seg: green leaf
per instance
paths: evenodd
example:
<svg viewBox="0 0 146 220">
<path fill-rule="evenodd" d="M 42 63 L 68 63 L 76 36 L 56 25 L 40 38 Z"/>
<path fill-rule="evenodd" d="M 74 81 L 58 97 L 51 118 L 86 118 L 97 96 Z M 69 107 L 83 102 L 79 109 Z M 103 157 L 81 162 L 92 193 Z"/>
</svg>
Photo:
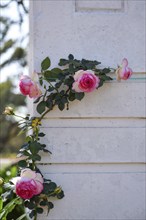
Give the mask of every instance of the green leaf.
<svg viewBox="0 0 146 220">
<path fill-rule="evenodd" d="M 42 95 L 38 97 L 33 103 L 38 103 L 40 100 L 42 96 Z"/>
<path fill-rule="evenodd" d="M 75 93 L 75 98 L 80 101 L 82 100 L 85 94 L 83 92 L 81 93 Z"/>
<path fill-rule="evenodd" d="M 74 58 L 75 57 L 71 54 L 69 54 L 68 58 L 70 59 L 68 60 L 73 60 Z"/>
<path fill-rule="evenodd" d="M 62 199 L 64 196 L 64 192 L 62 190 L 61 192 L 57 194 L 57 198 L 60 199 Z"/>
<path fill-rule="evenodd" d="M 25 216 L 26 218 L 27 214 L 22 214 L 21 216 L 16 219 L 17 220 L 23 220 Z"/>
<path fill-rule="evenodd" d="M 46 206 L 47 204 L 47 200 L 44 200 L 40 202 L 40 206 Z"/>
<path fill-rule="evenodd" d="M 0 219 L 5 220 L 7 219 L 7 215 L 11 212 L 12 212 L 12 210 L 16 207 L 14 206 L 22 204 L 22 200 L 19 199 L 21 198 L 16 197 L 16 198 L 12 200 L 8 203 L 7 203 L 6 207 L 5 205 L 3 209 L 0 213 Z"/>
<path fill-rule="evenodd" d="M 43 213 L 43 209 L 39 207 L 37 207 L 36 211 L 38 212 L 36 213 L 42 214 Z"/>
<path fill-rule="evenodd" d="M 31 156 L 32 160 L 37 161 L 41 161 L 41 156 L 37 154 L 38 155 L 33 155 Z"/>
<path fill-rule="evenodd" d="M 18 166 L 22 167 L 26 167 L 27 166 L 27 162 L 24 160 L 22 160 L 18 162 Z"/>
<path fill-rule="evenodd" d="M 40 76 L 39 81 L 39 82 L 42 87 L 43 83 L 43 78 L 41 77 Z"/>
<path fill-rule="evenodd" d="M 38 113 L 41 114 L 45 111 L 46 106 L 46 102 L 42 101 L 37 105 L 37 109 L 36 107 Z"/>
<path fill-rule="evenodd" d="M 63 72 L 62 71 L 60 68 L 55 68 L 51 69 L 51 72 L 55 74 L 59 74 Z"/>
<path fill-rule="evenodd" d="M 50 98 L 49 97 L 46 101 L 46 106 L 50 109 L 54 108 L 53 107 L 53 100 Z"/>
<path fill-rule="evenodd" d="M 62 66 L 64 66 L 68 64 L 70 62 L 68 60 L 64 59 L 60 59 L 59 64 L 57 65 Z"/>
<path fill-rule="evenodd" d="M 46 70 L 50 67 L 51 63 L 50 59 L 48 58 L 50 57 L 47 57 L 42 61 L 41 66 L 42 70 Z"/>
<path fill-rule="evenodd" d="M 58 107 L 60 111 L 63 111 L 65 107 L 65 105 L 61 100 L 58 104 Z"/>
<path fill-rule="evenodd" d="M 24 203 L 25 207 L 29 208 L 31 210 L 35 208 L 35 203 L 34 202 L 30 200 L 31 201 L 27 201 Z"/>
<path fill-rule="evenodd" d="M 46 194 L 50 194 L 49 193 L 54 191 L 55 190 L 57 186 L 56 183 L 52 182 L 48 183 L 45 183 L 43 184 L 44 186 L 43 192 Z"/>
<path fill-rule="evenodd" d="M 32 210 L 29 215 L 30 218 L 33 218 L 36 214 L 36 210 Z"/>
<path fill-rule="evenodd" d="M 54 81 L 56 81 L 57 77 L 58 79 L 58 74 L 60 73 L 52 72 L 52 69 L 51 71 L 49 70 L 44 72 L 44 77 L 46 81 L 51 81 L 49 82 Z"/>
<path fill-rule="evenodd" d="M 41 150 L 42 150 L 42 148 L 41 144 L 36 141 L 35 141 L 31 143 L 30 144 L 29 149 L 33 155 L 37 153 Z"/>
<path fill-rule="evenodd" d="M 48 185 L 50 191 L 54 191 L 55 190 L 57 186 L 56 183 L 52 182 L 51 181 Z"/>
<path fill-rule="evenodd" d="M 110 72 L 111 72 L 110 68 L 104 68 L 102 71 L 102 73 L 106 74 Z"/>
<path fill-rule="evenodd" d="M 40 137 L 44 137 L 46 135 L 42 132 L 41 132 L 37 135 Z"/>
<path fill-rule="evenodd" d="M 1 197 L 0 198 L 0 212 L 3 208 L 3 201 Z"/>
<path fill-rule="evenodd" d="M 69 101 L 74 101 L 76 99 L 75 94 L 75 93 L 70 91 L 69 96 Z"/>
<path fill-rule="evenodd" d="M 29 156 L 31 155 L 29 152 L 25 150 L 26 151 L 23 151 L 22 155 Z"/>
<path fill-rule="evenodd" d="M 43 149 L 44 152 L 52 154 L 52 152 L 46 149 Z"/>
<path fill-rule="evenodd" d="M 102 86 L 103 86 L 105 80 L 102 80 L 100 77 L 100 80 L 99 85 L 97 89 Z"/>
<path fill-rule="evenodd" d="M 48 204 L 47 204 L 50 209 L 54 208 L 54 206 L 52 202 L 48 202 Z"/>
</svg>

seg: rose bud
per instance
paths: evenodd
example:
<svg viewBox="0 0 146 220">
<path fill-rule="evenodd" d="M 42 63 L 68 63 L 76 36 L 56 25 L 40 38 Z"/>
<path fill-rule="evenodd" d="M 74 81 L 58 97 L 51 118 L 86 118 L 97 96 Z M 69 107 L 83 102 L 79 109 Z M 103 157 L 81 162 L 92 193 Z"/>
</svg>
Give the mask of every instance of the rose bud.
<svg viewBox="0 0 146 220">
<path fill-rule="evenodd" d="M 116 70 L 117 79 L 119 82 L 122 78 L 122 80 L 126 80 L 130 78 L 133 72 L 131 68 L 128 67 L 128 61 L 125 57 L 122 61 L 122 63 L 120 67 Z"/>
</svg>

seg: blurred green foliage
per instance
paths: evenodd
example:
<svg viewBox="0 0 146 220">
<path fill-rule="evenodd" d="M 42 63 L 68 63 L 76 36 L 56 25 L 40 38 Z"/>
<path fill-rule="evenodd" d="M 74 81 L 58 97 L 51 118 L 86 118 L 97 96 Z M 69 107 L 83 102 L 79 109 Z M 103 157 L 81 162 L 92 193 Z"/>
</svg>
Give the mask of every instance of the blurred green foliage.
<svg viewBox="0 0 146 220">
<path fill-rule="evenodd" d="M 0 177 L 4 179 L 5 183 L 9 182 L 10 178 L 11 180 L 12 178 L 17 176 L 17 166 L 16 164 L 12 164 L 12 165 L 5 168 L 1 170 L 0 171 Z M 17 205 L 13 211 L 7 215 L 7 220 L 15 220 L 20 216 L 25 213 L 24 206 Z M 6 192 L 6 191 L 4 187 L 0 187 L 0 196 L 1 198 L 2 194 Z M 11 198 L 5 202 L 4 203 L 3 205 L 5 206 L 9 202 L 16 197 L 16 194 L 13 194 L 13 198 Z M 27 220 L 26 216 L 25 218 L 24 216 L 23 220 Z"/>
<path fill-rule="evenodd" d="M 20 129 L 16 120 L 15 119 L 15 118 L 8 116 L 2 114 L 5 108 L 5 107 L 9 105 L 17 110 L 19 107 L 24 106 L 25 106 L 25 97 L 20 94 L 18 94 L 14 93 L 14 87 L 10 79 L 7 80 L 7 81 L 0 84 L 0 97 L 1 101 L 0 106 L 0 153 L 16 153 L 19 148 L 24 142 L 25 134 L 21 134 L 20 136 L 16 135 L 19 133 Z"/>
<path fill-rule="evenodd" d="M 0 0 L 0 9 L 2 13 L 0 15 L 0 43 L 1 41 L 0 48 L 0 66 L 1 70 L 0 75 L 5 74 L 5 67 L 9 67 L 10 72 L 11 74 L 11 64 L 16 63 L 16 73 L 18 74 L 17 70 L 18 64 L 23 68 L 27 63 L 26 57 L 27 55 L 26 44 L 24 44 L 24 38 L 28 44 L 27 34 L 23 32 L 22 28 L 24 20 L 28 13 L 28 2 L 24 0 Z M 17 135 L 21 129 L 18 128 L 16 119 L 2 114 L 6 106 L 12 106 L 16 111 L 21 107 L 26 105 L 25 101 L 25 97 L 15 92 L 14 82 L 17 80 L 11 77 L 6 81 L 0 83 L 0 153 L 6 154 L 16 153 L 20 145 L 24 142 L 24 138 L 25 134 L 18 136 Z M 18 30 L 19 28 L 21 33 L 19 36 L 13 35 L 13 31 L 15 31 L 16 26 Z M 15 15 L 13 15 L 13 10 L 14 8 Z M 18 76 L 17 79 L 18 82 Z"/>
<path fill-rule="evenodd" d="M 18 75 L 17 67 L 22 67 L 27 66 L 27 52 L 26 48 L 28 43 L 28 34 L 24 33 L 22 29 L 23 22 L 25 17 L 28 13 L 28 1 L 24 0 L 0 0 L 0 7 L 0 40 L 1 44 L 0 45 L 0 68 L 1 70 L 0 75 L 5 74 L 5 67 L 9 67 L 10 72 L 11 74 L 11 64 L 16 63 L 16 72 Z M 14 81 L 14 77 L 12 77 L 3 82 L 0 83 L 0 154 L 5 156 L 7 154 L 16 153 L 19 148 L 24 142 L 25 134 L 17 136 L 20 130 L 17 123 L 16 119 L 2 114 L 6 106 L 11 106 L 17 111 L 20 107 L 24 107 L 26 105 L 25 101 L 25 97 L 15 92 Z M 0 173 L 0 177 L 4 178 L 4 182 L 8 182 L 12 177 L 17 177 L 17 164 L 13 164 L 5 168 L 1 168 Z M 13 211 L 7 216 L 7 220 L 15 220 L 24 213 L 24 207 L 18 204 Z M 16 27 L 20 29 L 20 35 L 13 34 Z M 6 191 L 6 189 L 0 186 L 0 195 Z M 4 206 L 13 199 L 11 198 L 4 203 Z M 12 9 L 15 8 L 16 13 L 13 15 Z M 25 216 L 22 220 L 26 220 Z"/>
<path fill-rule="evenodd" d="M 10 34 L 10 29 L 13 32 L 12 28 L 15 26 L 19 26 L 21 28 L 22 25 L 24 20 L 23 18 L 27 13 L 28 15 L 28 10 L 25 5 L 26 1 L 22 0 L 12 0 L 8 1 L 6 0 L 2 0 L 0 3 L 0 8 L 1 12 L 5 11 L 9 12 L 10 15 L 11 13 L 11 8 L 14 7 L 17 9 L 17 20 L 13 15 L 9 16 L 0 14 L 0 43 L 1 41 L 0 50 L 1 61 L 0 64 L 0 68 L 2 68 L 11 64 L 15 62 L 19 63 L 22 67 L 26 66 L 27 65 L 27 61 L 26 57 L 27 55 L 25 46 L 22 45 L 22 43 L 27 36 L 24 36 L 24 34 L 21 34 L 18 38 L 18 36 L 13 37 L 13 34 Z"/>
</svg>

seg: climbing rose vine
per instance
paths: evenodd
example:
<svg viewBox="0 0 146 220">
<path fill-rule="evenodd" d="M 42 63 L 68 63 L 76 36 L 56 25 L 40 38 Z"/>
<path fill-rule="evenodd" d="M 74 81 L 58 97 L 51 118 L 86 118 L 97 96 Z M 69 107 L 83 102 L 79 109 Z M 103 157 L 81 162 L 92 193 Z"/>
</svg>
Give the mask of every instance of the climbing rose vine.
<svg viewBox="0 0 146 220">
<path fill-rule="evenodd" d="M 41 159 L 40 152 L 44 152 L 50 155 L 49 145 L 42 144 L 42 139 L 46 134 L 41 131 L 41 121 L 56 105 L 61 111 L 65 109 L 69 110 L 70 102 L 77 100 L 81 101 L 84 97 L 86 93 L 90 93 L 101 87 L 105 82 L 113 80 L 110 73 L 113 68 L 100 68 L 100 62 L 94 60 L 94 61 L 84 59 L 80 60 L 75 59 L 73 55 L 69 54 L 68 59 L 60 59 L 58 67 L 51 69 L 51 62 L 48 56 L 41 63 L 41 72 L 37 73 L 39 77 L 38 82 L 28 76 L 24 75 L 21 76 L 19 84 L 20 92 L 24 95 L 34 99 L 34 103 L 39 116 L 32 116 L 28 114 L 24 117 L 17 115 L 12 107 L 6 107 L 4 113 L 6 115 L 20 118 L 20 123 L 18 123 L 21 128 L 22 132 L 27 132 L 25 143 L 20 148 L 18 155 L 20 159 L 18 163 L 19 170 L 18 172 L 18 176 L 14 178 L 8 183 L 4 183 L 4 181 L 1 177 L 0 183 L 7 191 L 1 196 L 4 201 L 11 199 L 9 203 L 1 209 L 0 215 L 0 219 L 5 220 L 9 212 L 11 212 L 16 205 L 20 205 L 26 207 L 29 212 L 19 217 L 20 220 L 28 214 L 30 218 L 37 219 L 37 215 L 47 211 L 47 215 L 54 206 L 51 200 L 51 196 L 60 199 L 64 197 L 64 193 L 61 187 L 49 179 L 46 179 L 38 168 L 37 165 Z M 132 74 L 132 70 L 128 66 L 128 60 L 124 58 L 121 65 L 115 71 L 118 80 L 127 80 Z M 97 91 L 96 95 L 98 95 Z"/>
</svg>

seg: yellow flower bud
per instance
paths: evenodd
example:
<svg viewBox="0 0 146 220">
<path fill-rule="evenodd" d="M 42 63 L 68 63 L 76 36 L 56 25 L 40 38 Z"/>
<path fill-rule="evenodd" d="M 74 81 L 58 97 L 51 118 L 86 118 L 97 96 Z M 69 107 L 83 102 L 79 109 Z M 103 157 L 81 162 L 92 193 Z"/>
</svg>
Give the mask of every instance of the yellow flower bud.
<svg viewBox="0 0 146 220">
<path fill-rule="evenodd" d="M 8 106 L 6 107 L 5 108 L 5 112 L 4 110 L 3 114 L 8 115 L 14 115 L 14 109 L 12 107 Z"/>
<path fill-rule="evenodd" d="M 57 187 L 54 192 L 57 194 L 58 194 L 62 191 L 61 187 Z"/>
</svg>

